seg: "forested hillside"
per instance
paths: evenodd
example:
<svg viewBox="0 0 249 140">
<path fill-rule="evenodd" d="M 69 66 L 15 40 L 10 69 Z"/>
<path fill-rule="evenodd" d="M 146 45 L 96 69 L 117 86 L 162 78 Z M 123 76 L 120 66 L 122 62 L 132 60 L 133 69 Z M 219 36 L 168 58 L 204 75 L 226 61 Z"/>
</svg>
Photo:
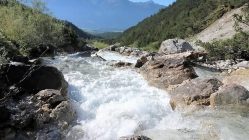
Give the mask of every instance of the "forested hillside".
<svg viewBox="0 0 249 140">
<path fill-rule="evenodd" d="M 159 46 L 160 42 L 166 39 L 173 38 L 177 37 L 182 38 L 190 37 L 206 28 L 211 24 L 218 19 L 224 14 L 231 9 L 239 7 L 249 1 L 247 0 L 177 0 L 176 2 L 166 8 L 162 9 L 159 13 L 146 19 L 137 25 L 125 31 L 119 40 L 126 45 L 133 45 L 137 47 L 150 47 Z"/>
<path fill-rule="evenodd" d="M 58 48 L 58 50 L 73 50 L 78 47 L 82 44 L 82 40 L 79 40 L 79 37 L 87 38 L 91 38 L 91 36 L 84 32 L 79 29 L 72 24 L 67 22 L 58 20 L 50 16 L 46 10 L 45 4 L 38 0 L 35 0 L 33 3 L 32 8 L 26 6 L 20 3 L 16 0 L 0 0 L 0 30 L 1 34 L 5 37 L 5 40 L 8 40 L 16 45 L 21 54 L 27 54 L 29 50 L 33 48 L 37 48 L 40 46 L 51 46 L 54 48 Z"/>
</svg>

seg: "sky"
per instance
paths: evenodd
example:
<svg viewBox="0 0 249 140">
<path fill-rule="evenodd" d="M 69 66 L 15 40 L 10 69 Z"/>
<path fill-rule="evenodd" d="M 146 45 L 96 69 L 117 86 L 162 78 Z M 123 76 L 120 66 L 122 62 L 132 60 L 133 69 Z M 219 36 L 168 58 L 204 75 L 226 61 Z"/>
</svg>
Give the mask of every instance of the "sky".
<svg viewBox="0 0 249 140">
<path fill-rule="evenodd" d="M 167 6 L 168 5 L 174 2 L 176 0 L 153 0 L 154 2 L 159 4 Z M 129 1 L 140 2 L 145 2 L 149 0 L 131 0 Z"/>
</svg>

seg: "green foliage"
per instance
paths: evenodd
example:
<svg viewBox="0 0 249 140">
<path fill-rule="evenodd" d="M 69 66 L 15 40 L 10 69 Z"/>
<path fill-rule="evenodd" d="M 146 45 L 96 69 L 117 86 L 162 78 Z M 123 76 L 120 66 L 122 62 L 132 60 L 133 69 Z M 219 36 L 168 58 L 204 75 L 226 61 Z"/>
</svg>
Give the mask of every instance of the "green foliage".
<svg viewBox="0 0 249 140">
<path fill-rule="evenodd" d="M 0 5 L 0 28 L 4 35 L 8 37 L 11 41 L 15 41 L 16 43 L 20 45 L 20 49 L 23 54 L 30 48 L 39 46 L 41 44 L 48 44 L 54 46 L 63 50 L 63 47 L 72 46 L 78 47 L 77 46 L 79 34 L 83 37 L 88 37 L 88 35 L 82 31 L 76 30 L 77 28 L 67 22 L 58 20 L 48 15 L 48 11 L 45 5 L 46 4 L 39 0 L 33 0 L 33 8 L 27 7 L 15 0 L 9 0 L 1 4 Z"/>
<path fill-rule="evenodd" d="M 104 39 L 115 39 L 119 37 L 122 33 L 123 32 L 103 32 L 105 33 L 101 33 L 95 34 L 95 35 Z"/>
<path fill-rule="evenodd" d="M 145 47 L 149 44 L 153 42 L 161 42 L 164 40 L 172 38 L 183 38 L 190 37 L 206 28 L 211 24 L 222 16 L 226 12 L 233 8 L 241 6 L 249 0 L 177 0 L 176 2 L 166 8 L 161 10 L 159 13 L 148 18 L 143 21 L 136 26 L 132 27 L 124 32 L 123 35 L 118 39 L 124 44 L 131 44 L 136 43 L 140 47 Z"/>
<path fill-rule="evenodd" d="M 217 41 L 210 43 L 201 43 L 202 46 L 207 50 L 208 54 L 208 59 L 212 61 L 215 60 L 219 60 L 234 59 L 232 60 L 240 59 L 244 59 L 249 60 L 249 33 L 242 32 L 237 34 L 231 39 L 229 39 L 221 41 Z"/>
<path fill-rule="evenodd" d="M 89 43 L 96 48 L 101 49 L 108 47 L 109 45 L 104 42 L 103 42 L 99 40 L 93 40 Z"/>
</svg>

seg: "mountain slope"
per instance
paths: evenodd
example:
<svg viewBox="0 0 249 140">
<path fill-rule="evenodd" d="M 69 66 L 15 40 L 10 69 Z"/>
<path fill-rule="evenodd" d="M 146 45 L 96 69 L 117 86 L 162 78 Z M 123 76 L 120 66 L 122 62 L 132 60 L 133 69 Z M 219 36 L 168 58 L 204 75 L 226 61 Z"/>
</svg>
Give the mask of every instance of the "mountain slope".
<svg viewBox="0 0 249 140">
<path fill-rule="evenodd" d="M 148 18 L 141 22 L 136 26 L 132 27 L 124 32 L 122 36 L 120 37 L 120 41 L 124 44 L 128 45 L 129 44 L 134 44 L 139 47 L 144 47 L 148 45 L 156 42 L 160 42 L 166 39 L 178 37 L 183 38 L 189 37 L 200 32 L 206 28 L 211 24 L 221 17 L 228 11 L 234 8 L 241 6 L 249 0 L 218 0 L 220 1 L 214 0 L 177 0 L 176 2 L 160 11 L 159 13 L 153 16 Z"/>
<path fill-rule="evenodd" d="M 55 16 L 61 19 L 65 19 L 71 21 L 79 27 L 87 29 L 96 30 L 100 30 L 104 32 L 107 31 L 120 31 L 125 29 L 136 24 L 140 21 L 149 16 L 159 11 L 163 6 L 156 4 L 151 1 L 138 3 L 127 0 L 69 0 L 71 1 L 65 0 L 45 0 L 49 9 L 53 12 Z"/>
<path fill-rule="evenodd" d="M 43 13 L 37 9 L 33 9 L 22 4 L 21 4 L 15 0 L 2 0 L 0 3 L 0 32 L 7 38 L 5 39 L 12 42 L 18 46 L 18 50 L 23 54 L 27 54 L 30 49 L 35 49 L 45 45 L 46 46 L 52 46 L 61 51 L 68 50 L 76 51 L 82 44 L 84 40 L 79 40 L 79 37 L 86 39 L 93 37 L 79 29 L 74 25 L 68 22 L 59 20 L 54 18 L 49 15 Z"/>
<path fill-rule="evenodd" d="M 208 27 L 207 28 L 196 35 L 195 35 L 193 39 L 195 40 L 199 40 L 203 42 L 211 42 L 216 40 L 220 40 L 231 39 L 237 32 L 234 27 L 235 23 L 234 16 L 235 14 L 240 15 L 242 15 L 243 10 L 245 7 L 246 6 L 242 6 L 242 7 L 234 9 L 230 11 L 223 15 L 223 16 Z M 242 24 L 240 24 L 240 26 L 243 30 L 244 31 L 249 31 L 248 27 L 246 25 Z"/>
</svg>

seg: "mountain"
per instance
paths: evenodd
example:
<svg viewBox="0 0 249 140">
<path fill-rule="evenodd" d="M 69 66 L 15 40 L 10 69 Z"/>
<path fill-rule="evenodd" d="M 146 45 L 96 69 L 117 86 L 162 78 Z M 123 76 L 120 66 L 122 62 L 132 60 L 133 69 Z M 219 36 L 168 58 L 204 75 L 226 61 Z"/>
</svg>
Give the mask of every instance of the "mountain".
<svg viewBox="0 0 249 140">
<path fill-rule="evenodd" d="M 220 18 L 227 12 L 235 8 L 239 7 L 249 1 L 247 0 L 189 0 L 177 0 L 176 2 L 169 6 L 163 9 L 158 13 L 146 19 L 141 22 L 136 26 L 132 27 L 125 31 L 119 39 L 123 44 L 128 45 L 132 44 L 137 47 L 158 47 L 163 40 L 177 37 L 182 38 L 190 37 L 200 32 L 206 28 Z"/>
<path fill-rule="evenodd" d="M 69 0 L 45 0 L 50 11 L 57 17 L 61 19 L 68 20 L 75 24 L 81 28 L 93 30 L 100 30 L 101 32 L 112 31 L 122 31 L 136 24 L 143 19 L 152 15 L 159 11 L 159 9 L 165 7 L 157 4 L 152 1 L 144 2 L 132 2 L 128 0 Z"/>
</svg>

